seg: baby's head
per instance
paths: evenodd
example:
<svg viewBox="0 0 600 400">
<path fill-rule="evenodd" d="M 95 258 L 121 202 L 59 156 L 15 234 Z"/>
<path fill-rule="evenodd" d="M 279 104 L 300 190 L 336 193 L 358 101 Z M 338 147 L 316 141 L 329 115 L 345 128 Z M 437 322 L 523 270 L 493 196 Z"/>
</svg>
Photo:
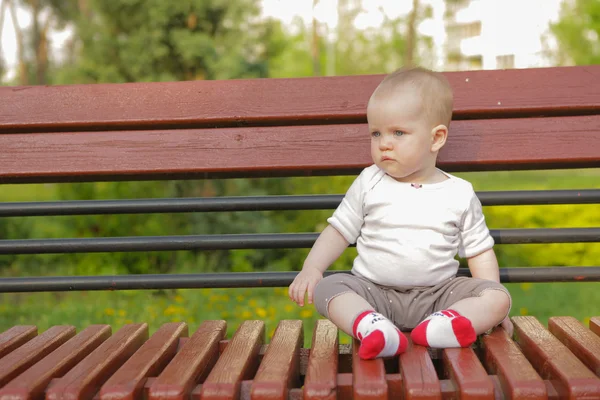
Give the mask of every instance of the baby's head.
<svg viewBox="0 0 600 400">
<path fill-rule="evenodd" d="M 452 90 L 444 75 L 422 68 L 399 69 L 387 76 L 374 91 L 368 103 L 367 112 L 368 123 L 372 139 L 371 151 L 374 162 L 387 173 L 398 180 L 413 182 L 418 180 L 427 181 L 427 177 L 435 171 L 435 164 L 438 152 L 445 143 L 452 115 L 453 99 Z"/>
</svg>

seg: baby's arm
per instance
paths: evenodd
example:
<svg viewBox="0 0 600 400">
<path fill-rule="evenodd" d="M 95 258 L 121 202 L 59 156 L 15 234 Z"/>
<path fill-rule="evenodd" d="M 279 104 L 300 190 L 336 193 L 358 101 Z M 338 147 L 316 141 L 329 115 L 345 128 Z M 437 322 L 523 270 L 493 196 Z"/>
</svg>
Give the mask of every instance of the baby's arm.
<svg viewBox="0 0 600 400">
<path fill-rule="evenodd" d="M 300 272 L 289 287 L 289 297 L 299 305 L 303 307 L 305 295 L 308 291 L 308 303 L 312 305 L 314 289 L 317 283 L 323 278 L 323 274 L 329 267 L 343 252 L 349 246 L 349 242 L 332 226 L 328 225 L 319 236 L 308 255 Z"/>
<path fill-rule="evenodd" d="M 472 275 L 475 278 L 490 280 L 497 282 L 500 282 L 499 273 L 499 265 L 493 248 L 478 255 L 467 259 L 468 265 Z"/>
</svg>

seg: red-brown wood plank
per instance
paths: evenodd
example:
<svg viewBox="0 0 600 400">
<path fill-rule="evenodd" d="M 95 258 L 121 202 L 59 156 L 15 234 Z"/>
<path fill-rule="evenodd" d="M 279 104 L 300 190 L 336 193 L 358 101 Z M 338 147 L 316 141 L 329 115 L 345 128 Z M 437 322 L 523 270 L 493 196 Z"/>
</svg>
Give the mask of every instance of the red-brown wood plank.
<svg viewBox="0 0 600 400">
<path fill-rule="evenodd" d="M 125 325 L 116 333 L 105 341 L 71 370 L 50 385 L 46 393 L 46 400 L 60 400 L 91 399 L 106 381 L 148 338 L 148 327 L 147 323 Z"/>
<path fill-rule="evenodd" d="M 198 124 L 231 124 L 282 121 L 301 121 L 347 119 L 364 119 L 367 102 L 372 92 L 382 79 L 382 75 L 366 76 L 208 81 L 19 87 L 0 87 L 0 129 L 23 127 L 36 128 L 130 126 L 168 126 Z M 470 118 L 492 114 L 526 115 L 539 114 L 549 115 L 557 109 L 564 112 L 587 112 L 600 110 L 600 95 L 597 89 L 600 72 L 600 66 L 579 66 L 551 68 L 495 71 L 445 72 L 455 92 L 454 111 L 455 118 Z"/>
<path fill-rule="evenodd" d="M 111 328 L 109 325 L 91 325 L 59 347 L 40 361 L 15 378 L 0 390 L 0 399 L 25 400 L 33 400 L 42 399 L 44 395 L 44 391 L 52 379 L 62 376 L 102 343 L 111 336 Z"/>
<path fill-rule="evenodd" d="M 523 352 L 542 378 L 551 380 L 562 398 L 600 398 L 600 380 L 574 355 L 534 317 L 528 316 L 512 317 L 515 328 L 516 338 Z"/>
<path fill-rule="evenodd" d="M 287 400 L 288 390 L 293 387 L 300 387 L 299 375 L 300 369 L 300 349 L 304 343 L 303 328 L 302 320 L 284 320 L 279 322 L 278 326 L 262 360 L 252 384 L 251 389 L 251 400 L 269 399 Z"/>
<path fill-rule="evenodd" d="M 355 172 L 372 164 L 367 126 L 363 124 L 326 126 L 264 127 L 158 131 L 17 134 L 0 135 L 0 179 L 4 182 L 23 182 L 107 179 L 126 179 L 133 176 L 166 179 L 176 177 L 207 176 L 296 175 L 310 173 L 336 173 Z M 600 115 L 588 116 L 491 120 L 458 121 L 452 125 L 447 143 L 440 153 L 438 165 L 450 171 L 487 169 L 600 166 Z M 536 139 L 544 136 L 543 145 Z"/>
<path fill-rule="evenodd" d="M 386 379 L 386 373 L 383 359 L 379 358 L 368 360 L 362 360 L 358 355 L 358 351 L 360 344 L 359 340 L 354 339 L 352 356 L 353 396 L 354 400 L 388 400 L 388 387 Z"/>
<path fill-rule="evenodd" d="M 498 375 L 499 382 L 507 399 L 517 399 L 524 398 L 532 400 L 538 399 L 542 400 L 547 398 L 546 388 L 544 382 L 520 350 L 508 335 L 504 329 L 497 327 L 491 334 L 482 336 L 482 344 L 483 360 L 489 373 Z"/>
<path fill-rule="evenodd" d="M 593 333 L 574 317 L 553 317 L 549 319 L 548 327 L 551 333 L 557 338 L 593 372 L 600 377 L 600 337 Z"/>
<path fill-rule="evenodd" d="M 319 319 L 315 325 L 313 332 L 312 343 L 304 385 L 303 391 L 305 400 L 335 400 L 337 396 L 338 350 L 339 346 L 338 329 L 331 321 L 323 319 Z"/>
<path fill-rule="evenodd" d="M 592 317 L 590 320 L 589 324 L 590 330 L 596 334 L 596 335 L 600 336 L 600 317 Z"/>
<path fill-rule="evenodd" d="M 426 347 L 417 345 L 411 343 L 407 351 L 399 356 L 399 367 L 403 382 L 404 400 L 416 400 L 418 399 L 435 400 L 441 399 L 441 386 L 434 366 Z"/>
<path fill-rule="evenodd" d="M 127 360 L 115 374 L 111 376 L 107 382 L 103 385 L 100 391 L 100 400 L 133 400 L 139 397 L 143 389 L 146 377 L 155 376 L 162 371 L 175 354 L 178 346 L 180 337 L 188 335 L 188 328 L 186 323 L 168 323 L 161 326 L 152 336 L 149 340 L 145 342 L 133 356 Z"/>
<path fill-rule="evenodd" d="M 256 371 L 259 361 L 258 357 L 261 346 L 264 342 L 265 336 L 265 326 L 263 321 L 258 320 L 254 321 L 244 321 L 234 335 L 231 341 L 202 386 L 201 395 L 203 400 L 213 400 L 236 399 L 239 394 L 241 381 L 251 379 Z"/>
<path fill-rule="evenodd" d="M 462 400 L 494 400 L 494 385 L 486 371 L 474 352 L 472 348 L 450 348 L 442 350 L 442 357 L 446 375 L 453 380 L 458 392 L 456 396 Z"/>
<path fill-rule="evenodd" d="M 37 326 L 31 326 L 23 325 L 21 326 L 16 326 L 12 327 L 0 334 L 0 359 L 12 351 L 25 343 L 33 338 L 37 335 Z"/>
<path fill-rule="evenodd" d="M 218 321 L 204 321 L 162 372 L 150 387 L 148 397 L 152 400 L 158 400 L 175 399 L 179 400 L 186 399 L 197 383 L 202 383 L 215 364 L 219 356 L 219 341 L 225 337 L 227 325 L 225 321 Z"/>
<path fill-rule="evenodd" d="M 0 388 L 12 379 L 43 358 L 65 342 L 75 335 L 76 329 L 72 326 L 53 326 L 40 335 L 32 339 L 0 360 Z"/>
</svg>

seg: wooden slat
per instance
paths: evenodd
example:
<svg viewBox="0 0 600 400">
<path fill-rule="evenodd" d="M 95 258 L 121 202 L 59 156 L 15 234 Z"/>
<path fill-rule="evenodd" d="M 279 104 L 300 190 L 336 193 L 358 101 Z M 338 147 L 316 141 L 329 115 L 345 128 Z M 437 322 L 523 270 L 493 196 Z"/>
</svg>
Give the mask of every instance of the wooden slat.
<svg viewBox="0 0 600 400">
<path fill-rule="evenodd" d="M 590 330 L 596 334 L 596 335 L 600 336 L 600 317 L 592 317 L 590 320 L 589 324 Z"/>
<path fill-rule="evenodd" d="M 62 376 L 72 368 L 110 336 L 112 328 L 108 325 L 91 325 L 59 347 L 40 361 L 15 378 L 0 390 L 0 399 L 4 399 L 9 398 L 13 400 L 33 400 L 42 399 L 46 388 L 52 379 Z"/>
<path fill-rule="evenodd" d="M 353 400 L 381 400 L 388 399 L 388 390 L 384 362 L 382 358 L 378 358 L 370 360 L 364 360 L 360 359 L 358 352 L 360 344 L 359 340 L 353 339 L 352 365 L 353 373 Z"/>
<path fill-rule="evenodd" d="M 441 399 L 441 386 L 434 366 L 426 347 L 417 345 L 411 343 L 407 351 L 399 356 L 399 360 L 400 372 L 402 376 L 404 395 L 404 400 L 415 400 L 419 399 L 434 400 Z"/>
<path fill-rule="evenodd" d="M 544 382 L 520 350 L 507 334 L 504 329 L 497 327 L 491 334 L 482 336 L 482 344 L 483 360 L 488 371 L 493 374 L 497 374 L 504 393 L 507 399 L 514 399 L 525 398 L 533 400 L 538 399 L 542 400 L 547 398 L 546 388 Z"/>
<path fill-rule="evenodd" d="M 143 389 L 146 377 L 155 376 L 162 371 L 175 354 L 178 346 L 180 337 L 188 335 L 188 326 L 184 323 L 167 323 L 154 333 L 150 339 L 128 360 L 121 367 L 102 387 L 100 391 L 100 400 L 133 400 L 139 397 Z"/>
<path fill-rule="evenodd" d="M 185 399 L 193 389 L 197 382 L 202 382 L 215 364 L 219 354 L 219 341 L 225 337 L 227 325 L 225 321 L 204 321 L 184 346 L 175 356 L 151 386 L 149 390 L 149 399 L 153 400 L 180 399 Z"/>
<path fill-rule="evenodd" d="M 263 358 L 252 384 L 251 391 L 251 400 L 270 399 L 287 400 L 288 390 L 293 387 L 300 387 L 299 375 L 300 369 L 300 349 L 304 343 L 303 328 L 302 320 L 284 320 L 279 322 L 278 326 Z"/>
<path fill-rule="evenodd" d="M 356 172 L 372 163 L 367 126 L 363 124 L 328 126 L 265 127 L 159 131 L 20 134 L 0 135 L 0 179 L 4 182 L 24 182 L 107 179 L 126 179 L 132 176 L 160 179 L 197 176 L 210 177 L 226 176 L 285 175 Z M 439 166 L 451 172 L 467 169 L 515 169 L 588 166 L 600 166 L 600 115 L 570 117 L 459 121 L 453 124 L 447 143 L 439 154 Z M 543 152 L 537 139 L 544 136 Z"/>
<path fill-rule="evenodd" d="M 91 399 L 101 386 L 148 338 L 148 327 L 147 323 L 126 325 L 104 342 L 76 366 L 50 386 L 46 392 L 46 400 L 73 399 Z"/>
<path fill-rule="evenodd" d="M 37 335 L 37 326 L 14 326 L 3 332 L 0 336 L 0 358 L 4 357 L 4 356 L 33 338 Z"/>
<path fill-rule="evenodd" d="M 338 328 L 329 320 L 319 319 L 315 325 L 313 332 L 312 343 L 304 385 L 303 391 L 305 400 L 336 400 L 338 363 L 338 349 L 339 345 L 338 332 Z"/>
<path fill-rule="evenodd" d="M 579 321 L 572 317 L 551 317 L 548 326 L 551 333 L 557 338 L 593 372 L 600 377 L 600 338 L 589 330 Z"/>
<path fill-rule="evenodd" d="M 258 355 L 265 338 L 265 326 L 263 321 L 257 320 L 255 321 L 245 321 L 239 328 L 202 386 L 202 399 L 209 400 L 236 399 L 239 394 L 240 386 L 242 380 L 251 379 L 255 372 L 258 366 Z"/>
<path fill-rule="evenodd" d="M 396 374 L 386 374 L 386 380 L 388 388 L 388 399 L 399 399 L 403 398 L 403 382 L 401 374 L 394 373 Z"/>
<path fill-rule="evenodd" d="M 585 396 L 589 398 L 600 398 L 600 380 L 574 355 L 539 322 L 535 317 L 528 316 L 512 317 L 515 328 L 517 340 L 523 352 L 541 376 L 552 381 L 561 398 L 575 398 Z"/>
<path fill-rule="evenodd" d="M 31 129 L 52 129 L 80 127 L 147 126 L 181 126 L 197 124 L 224 124 L 279 123 L 283 121 L 304 122 L 330 120 L 364 119 L 367 102 L 372 92 L 382 79 L 382 75 L 365 76 L 182 82 L 20 87 L 1 87 L 0 129 L 24 127 Z M 600 108 L 600 95 L 597 90 L 597 82 L 600 78 L 600 67 L 596 66 L 569 67 L 496 71 L 445 72 L 455 92 L 454 117 L 461 119 L 490 115 L 550 115 L 557 112 L 597 112 Z"/>
<path fill-rule="evenodd" d="M 43 358 L 76 334 L 76 329 L 72 326 L 53 326 L 40 335 L 32 339 L 0 360 L 0 388 L 12 379 Z"/>
<path fill-rule="evenodd" d="M 457 397 L 463 400 L 494 400 L 494 386 L 487 373 L 474 352 L 471 348 L 449 348 L 442 351 L 442 355 L 445 371 L 449 378 L 453 380 L 458 391 Z"/>
</svg>

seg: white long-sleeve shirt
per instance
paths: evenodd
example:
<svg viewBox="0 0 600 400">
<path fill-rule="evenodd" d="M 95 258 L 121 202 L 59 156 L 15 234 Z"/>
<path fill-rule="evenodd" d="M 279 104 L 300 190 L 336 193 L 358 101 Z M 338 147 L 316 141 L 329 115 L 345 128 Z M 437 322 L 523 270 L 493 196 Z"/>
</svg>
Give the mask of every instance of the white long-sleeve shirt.
<svg viewBox="0 0 600 400">
<path fill-rule="evenodd" d="M 485 222 L 481 204 L 469 182 L 444 172 L 448 179 L 440 183 L 426 184 L 416 187 L 408 183 L 398 182 L 377 167 L 373 165 L 364 169 L 351 185 L 339 206 L 328 220 L 329 224 L 339 231 L 349 243 L 356 243 L 358 254 L 354 261 L 352 271 L 378 284 L 389 286 L 433 286 L 455 275 L 460 264 L 455 258 L 457 251 L 460 257 L 473 257 L 493 247 L 494 241 Z"/>
</svg>

